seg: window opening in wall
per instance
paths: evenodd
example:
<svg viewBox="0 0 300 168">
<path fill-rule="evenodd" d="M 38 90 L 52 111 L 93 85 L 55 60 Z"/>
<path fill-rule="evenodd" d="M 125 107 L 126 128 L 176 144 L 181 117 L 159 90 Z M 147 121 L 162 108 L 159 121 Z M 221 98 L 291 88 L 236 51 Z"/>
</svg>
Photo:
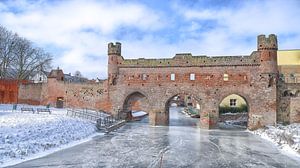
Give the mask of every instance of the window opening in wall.
<svg viewBox="0 0 300 168">
<path fill-rule="evenodd" d="M 146 74 L 142 74 L 142 80 L 147 80 L 147 75 Z"/>
<path fill-rule="evenodd" d="M 223 80 L 226 81 L 230 80 L 229 79 L 229 75 L 228 74 L 224 74 L 223 76 Z"/>
<path fill-rule="evenodd" d="M 190 74 L 190 80 L 195 80 L 195 74 L 191 73 L 193 74 Z"/>
<path fill-rule="evenodd" d="M 230 107 L 236 107 L 237 99 L 230 99 Z"/>
<path fill-rule="evenodd" d="M 175 74 L 171 74 L 171 80 L 174 81 L 175 81 Z"/>
</svg>

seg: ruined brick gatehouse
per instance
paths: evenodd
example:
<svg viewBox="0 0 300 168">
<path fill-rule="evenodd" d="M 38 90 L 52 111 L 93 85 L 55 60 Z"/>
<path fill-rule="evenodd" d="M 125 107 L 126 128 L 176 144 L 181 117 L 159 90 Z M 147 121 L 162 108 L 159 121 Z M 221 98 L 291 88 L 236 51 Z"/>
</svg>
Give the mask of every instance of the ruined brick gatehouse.
<svg viewBox="0 0 300 168">
<path fill-rule="evenodd" d="M 236 56 L 218 57 L 194 56 L 188 53 L 180 54 L 176 54 L 172 59 L 124 59 L 121 55 L 121 43 L 108 44 L 108 83 L 109 99 L 112 105 L 112 109 L 122 108 L 125 111 L 130 105 L 130 101 L 134 96 L 144 97 L 142 104 L 142 110 L 149 112 L 151 125 L 167 125 L 169 120 L 168 107 L 168 102 L 175 96 L 182 93 L 186 93 L 196 98 L 200 103 L 201 108 L 200 115 L 200 126 L 203 128 L 214 128 L 218 120 L 218 110 L 220 102 L 227 96 L 234 93 L 246 99 L 249 109 L 249 117 L 248 126 L 251 128 L 268 124 L 275 124 L 277 111 L 277 81 L 278 77 L 277 56 L 277 39 L 275 35 L 270 35 L 268 38 L 261 34 L 258 38 L 258 50 L 253 52 L 250 56 Z M 194 80 L 189 79 L 192 74 L 194 76 Z"/>
<path fill-rule="evenodd" d="M 289 120 L 290 111 L 294 111 L 295 101 L 290 101 L 291 98 L 283 98 L 284 87 L 288 87 L 285 82 L 280 81 L 280 77 L 277 62 L 277 53 L 278 45 L 276 36 L 272 34 L 267 37 L 263 35 L 258 36 L 257 47 L 257 51 L 252 52 L 249 56 L 230 56 L 218 57 L 194 56 L 189 53 L 176 54 L 173 58 L 159 59 L 124 59 L 121 54 L 121 43 L 108 43 L 108 79 L 99 83 L 71 83 L 64 81 L 63 77 L 58 77 L 60 72 L 49 77 L 47 83 L 29 84 L 24 84 L 19 86 L 19 102 L 39 104 L 50 104 L 53 106 L 58 105 L 59 101 L 63 101 L 63 106 L 72 107 L 85 107 L 99 109 L 116 114 L 119 112 L 126 112 L 135 109 L 143 110 L 149 113 L 149 122 L 153 125 L 168 125 L 169 121 L 169 104 L 172 98 L 181 94 L 188 94 L 200 103 L 200 127 L 205 128 L 216 128 L 219 115 L 219 105 L 224 98 L 232 94 L 236 94 L 242 97 L 246 100 L 248 107 L 248 128 L 252 129 L 269 124 L 273 125 L 280 121 L 287 120 L 290 122 L 300 122 L 297 120 Z M 300 118 L 300 114 L 296 112 L 292 114 L 294 118 Z M 281 107 L 283 102 L 288 107 Z M 297 83 L 295 86 L 288 86 L 299 88 Z"/>
</svg>

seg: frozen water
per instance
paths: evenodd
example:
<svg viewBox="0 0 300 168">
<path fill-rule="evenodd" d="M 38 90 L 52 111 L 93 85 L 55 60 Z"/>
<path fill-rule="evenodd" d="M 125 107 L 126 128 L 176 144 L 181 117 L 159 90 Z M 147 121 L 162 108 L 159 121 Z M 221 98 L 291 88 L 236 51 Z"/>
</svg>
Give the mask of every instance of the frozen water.
<svg viewBox="0 0 300 168">
<path fill-rule="evenodd" d="M 139 122 L 130 122 L 116 132 L 111 133 L 100 137 L 96 137 L 92 140 L 74 147 L 60 151 L 44 157 L 19 164 L 11 167 L 19 167 L 23 168 L 32 167 L 113 167 L 171 167 L 198 167 L 205 168 L 209 167 L 218 168 L 238 168 L 251 167 L 258 168 L 263 167 L 272 168 L 276 167 L 299 168 L 300 160 L 286 156 L 271 143 L 261 138 L 246 131 L 218 130 L 203 130 L 196 127 L 194 121 L 188 122 L 189 118 L 180 113 L 176 113 L 173 110 L 170 114 L 172 125 L 168 127 L 157 127 L 149 126 L 145 119 Z M 179 122 L 183 120 L 184 124 Z"/>
</svg>

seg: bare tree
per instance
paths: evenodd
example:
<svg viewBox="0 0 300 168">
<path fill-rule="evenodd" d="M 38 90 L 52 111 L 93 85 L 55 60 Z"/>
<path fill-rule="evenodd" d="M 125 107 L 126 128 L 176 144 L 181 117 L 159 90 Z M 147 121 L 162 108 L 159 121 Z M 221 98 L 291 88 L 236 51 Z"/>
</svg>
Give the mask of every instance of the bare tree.
<svg viewBox="0 0 300 168">
<path fill-rule="evenodd" d="M 83 77 L 81 72 L 77 70 L 76 72 L 75 70 L 74 76 L 77 77 L 82 78 Z"/>
<path fill-rule="evenodd" d="M 0 26 L 0 79 L 7 77 L 8 73 L 8 69 L 10 66 L 11 62 L 14 58 L 13 51 L 14 50 L 16 45 L 17 36 L 18 35 L 14 34 L 6 29 L 4 27 Z"/>
<path fill-rule="evenodd" d="M 20 80 L 25 79 L 29 79 L 27 78 L 35 72 L 33 71 L 44 71 L 49 70 L 51 65 L 52 57 L 49 53 L 46 53 L 43 49 L 32 46 L 34 45 L 30 41 L 24 38 L 19 37 L 17 34 L 13 34 L 3 27 L 0 26 L 0 50 L 1 48 L 0 55 L 0 78 L 12 78 Z"/>
</svg>

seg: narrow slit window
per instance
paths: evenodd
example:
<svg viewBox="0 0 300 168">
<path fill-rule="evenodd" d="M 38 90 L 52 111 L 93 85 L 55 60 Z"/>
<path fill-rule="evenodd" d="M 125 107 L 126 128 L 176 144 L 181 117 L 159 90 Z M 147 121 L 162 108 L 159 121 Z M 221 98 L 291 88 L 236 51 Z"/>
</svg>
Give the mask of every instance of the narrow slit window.
<svg viewBox="0 0 300 168">
<path fill-rule="evenodd" d="M 146 74 L 142 74 L 142 80 L 147 80 L 147 75 Z"/>
<path fill-rule="evenodd" d="M 195 74 L 191 73 L 193 74 L 190 74 L 190 80 L 193 81 L 195 80 Z"/>
<path fill-rule="evenodd" d="M 175 81 L 175 74 L 171 74 L 171 75 L 170 78 L 171 76 L 171 81 Z"/>
<path fill-rule="evenodd" d="M 223 76 L 223 80 L 226 81 L 230 80 L 229 79 L 229 75 L 228 74 L 224 74 Z"/>
</svg>

